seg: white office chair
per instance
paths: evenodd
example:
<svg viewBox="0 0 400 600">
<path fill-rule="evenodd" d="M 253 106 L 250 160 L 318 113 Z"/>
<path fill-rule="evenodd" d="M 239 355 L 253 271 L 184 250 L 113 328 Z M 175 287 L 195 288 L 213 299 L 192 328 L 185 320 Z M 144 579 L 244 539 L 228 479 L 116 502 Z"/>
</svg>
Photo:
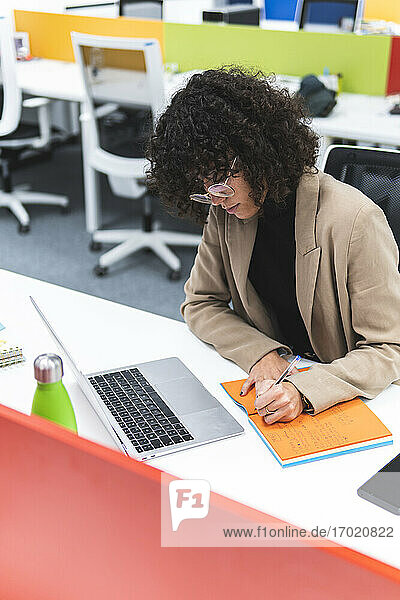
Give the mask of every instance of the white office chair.
<svg viewBox="0 0 400 600">
<path fill-rule="evenodd" d="M 181 264 L 179 258 L 169 249 L 167 245 L 197 246 L 201 240 L 199 235 L 159 230 L 152 224 L 151 199 L 146 195 L 145 178 L 145 169 L 148 164 L 141 150 L 129 153 L 129 146 L 137 145 L 137 139 L 129 140 L 121 151 L 116 146 L 114 153 L 101 138 L 100 126 L 101 118 L 110 118 L 132 114 L 139 108 L 151 109 L 152 125 L 165 106 L 162 56 L 158 41 L 153 39 L 116 38 L 95 36 L 71 32 L 76 60 L 79 64 L 84 84 L 87 113 L 81 117 L 89 134 L 84 136 L 89 146 L 86 150 L 90 167 L 107 175 L 109 179 L 118 178 L 125 178 L 130 186 L 132 199 L 142 199 L 144 204 L 143 225 L 142 229 L 96 230 L 92 235 L 92 248 L 101 243 L 118 244 L 101 256 L 94 271 L 96 275 L 101 276 L 106 274 L 110 266 L 141 249 L 149 248 L 170 267 L 170 279 L 180 278 Z"/>
<path fill-rule="evenodd" d="M 66 196 L 26 191 L 28 186 L 12 187 L 11 178 L 11 169 L 20 156 L 27 151 L 34 152 L 47 149 L 50 141 L 50 135 L 49 100 L 44 98 L 35 98 L 27 99 L 22 103 L 21 91 L 17 84 L 16 65 L 16 57 L 12 26 L 9 18 L 0 17 L 0 170 L 3 187 L 0 191 L 0 207 L 6 207 L 13 213 L 19 222 L 19 231 L 24 234 L 30 230 L 30 218 L 22 204 L 39 204 L 58 205 L 67 210 L 69 202 Z M 25 108 L 38 109 L 38 127 L 19 124 L 21 111 L 21 103 Z"/>
</svg>

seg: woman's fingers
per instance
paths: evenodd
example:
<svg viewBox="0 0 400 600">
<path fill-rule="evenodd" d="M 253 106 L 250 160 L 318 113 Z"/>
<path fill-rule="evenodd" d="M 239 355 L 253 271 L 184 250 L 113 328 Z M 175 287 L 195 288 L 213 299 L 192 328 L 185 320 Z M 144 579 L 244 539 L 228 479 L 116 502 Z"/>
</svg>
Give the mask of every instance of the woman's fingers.
<svg viewBox="0 0 400 600">
<path fill-rule="evenodd" d="M 253 386 L 254 384 L 254 376 L 250 374 L 246 381 L 244 383 L 241 390 L 240 395 L 241 396 L 245 396 L 248 392 Z"/>
<path fill-rule="evenodd" d="M 256 383 L 256 394 L 255 407 L 257 410 L 263 408 L 271 402 L 281 396 L 282 390 L 282 384 L 272 385 L 276 382 L 273 380 L 265 380 L 259 383 Z"/>
<path fill-rule="evenodd" d="M 288 401 L 286 397 L 281 397 L 277 399 L 272 401 L 267 404 L 266 404 L 261 408 L 257 409 L 257 411 L 260 416 L 265 416 L 270 412 L 275 412 L 286 405 Z"/>
<path fill-rule="evenodd" d="M 271 424 L 279 421 L 284 422 L 290 421 L 296 418 L 303 410 L 303 405 L 299 391 L 289 382 L 284 382 L 274 386 L 263 394 L 258 399 L 258 412 L 260 416 L 263 416 L 266 423 Z"/>
<path fill-rule="evenodd" d="M 266 424 L 270 425 L 276 422 L 287 422 L 292 420 L 297 417 L 292 410 L 287 404 L 272 414 L 264 416 L 264 420 Z"/>
</svg>

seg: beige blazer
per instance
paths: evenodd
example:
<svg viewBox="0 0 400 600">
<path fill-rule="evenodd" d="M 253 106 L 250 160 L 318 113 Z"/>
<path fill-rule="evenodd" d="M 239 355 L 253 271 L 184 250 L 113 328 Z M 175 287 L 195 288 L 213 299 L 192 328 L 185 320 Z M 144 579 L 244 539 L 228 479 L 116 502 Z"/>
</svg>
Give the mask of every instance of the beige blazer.
<svg viewBox="0 0 400 600">
<path fill-rule="evenodd" d="M 310 371 L 294 374 L 288 378 L 312 403 L 317 413 L 339 402 L 360 395 L 371 399 L 393 382 L 399 383 L 400 375 L 400 275 L 398 271 L 398 249 L 383 212 L 378 206 L 355 188 L 339 182 L 327 174 L 303 175 L 297 190 L 295 220 L 296 257 L 295 261 L 297 302 L 314 351 L 323 364 L 316 364 Z M 181 307 L 182 314 L 192 332 L 202 340 L 213 345 L 221 355 L 231 360 L 248 372 L 254 364 L 268 352 L 281 348 L 291 352 L 280 340 L 280 334 L 275 318 L 263 304 L 248 278 L 248 271 L 257 229 L 258 215 L 246 220 L 240 220 L 218 207 L 211 207 L 193 268 L 185 287 L 186 298 Z"/>
</svg>

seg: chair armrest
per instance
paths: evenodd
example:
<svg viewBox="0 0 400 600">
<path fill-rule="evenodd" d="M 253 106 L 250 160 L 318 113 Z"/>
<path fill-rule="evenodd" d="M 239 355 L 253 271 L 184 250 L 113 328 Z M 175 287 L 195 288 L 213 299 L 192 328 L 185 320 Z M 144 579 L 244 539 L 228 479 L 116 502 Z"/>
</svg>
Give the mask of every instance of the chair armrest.
<svg viewBox="0 0 400 600">
<path fill-rule="evenodd" d="M 94 110 L 94 114 L 95 118 L 101 118 L 113 112 L 119 108 L 119 105 L 115 103 L 108 103 L 99 107 Z M 85 112 L 81 114 L 79 118 L 81 122 L 86 121 L 88 121 L 91 117 L 90 113 L 86 112 Z"/>
<path fill-rule="evenodd" d="M 50 99 L 41 97 L 34 97 L 26 99 L 25 99 L 21 105 L 25 108 L 39 108 L 39 107 L 48 105 L 50 103 Z"/>
<path fill-rule="evenodd" d="M 46 147 L 49 144 L 51 137 L 50 108 L 51 100 L 47 98 L 39 97 L 34 97 L 23 100 L 22 104 L 23 107 L 29 109 L 38 109 L 38 115 L 39 137 L 35 139 L 33 147 L 39 149 Z"/>
</svg>

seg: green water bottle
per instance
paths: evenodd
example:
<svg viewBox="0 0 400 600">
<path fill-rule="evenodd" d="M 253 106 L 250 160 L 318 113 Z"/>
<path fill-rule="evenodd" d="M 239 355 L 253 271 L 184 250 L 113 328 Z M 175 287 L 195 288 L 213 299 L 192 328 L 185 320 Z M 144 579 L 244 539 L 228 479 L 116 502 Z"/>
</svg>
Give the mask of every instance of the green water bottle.
<svg viewBox="0 0 400 600">
<path fill-rule="evenodd" d="M 34 375 L 37 382 L 37 387 L 34 395 L 31 414 L 35 414 L 50 420 L 71 430 L 77 433 L 77 426 L 74 411 L 68 394 L 62 382 L 63 370 L 62 358 L 55 354 L 49 353 L 38 356 L 34 362 Z"/>
</svg>

